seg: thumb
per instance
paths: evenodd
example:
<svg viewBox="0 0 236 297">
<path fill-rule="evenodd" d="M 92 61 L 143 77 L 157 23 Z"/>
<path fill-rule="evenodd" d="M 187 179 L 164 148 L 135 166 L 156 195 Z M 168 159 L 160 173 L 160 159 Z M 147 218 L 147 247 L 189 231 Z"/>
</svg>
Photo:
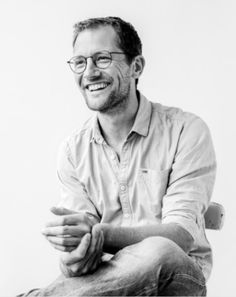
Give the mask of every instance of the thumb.
<svg viewBox="0 0 236 297">
<path fill-rule="evenodd" d="M 67 265 L 71 265 L 83 260 L 88 250 L 90 243 L 91 239 L 91 235 L 90 233 L 86 233 L 81 240 L 81 241 L 77 248 L 73 250 L 73 251 L 69 253 L 65 253 L 62 257 L 63 262 Z"/>
<path fill-rule="evenodd" d="M 58 215 L 63 215 L 76 214 L 77 212 L 68 209 L 63 207 L 56 207 L 54 206 L 50 208 L 50 210 L 53 214 Z"/>
</svg>

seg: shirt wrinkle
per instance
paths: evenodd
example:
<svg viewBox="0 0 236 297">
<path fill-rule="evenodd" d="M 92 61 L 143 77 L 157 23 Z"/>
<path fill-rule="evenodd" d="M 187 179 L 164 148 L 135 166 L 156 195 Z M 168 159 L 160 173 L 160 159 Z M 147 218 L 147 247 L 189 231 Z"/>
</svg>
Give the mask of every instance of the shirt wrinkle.
<svg viewBox="0 0 236 297">
<path fill-rule="evenodd" d="M 134 123 L 126 142 L 124 143 L 119 161 L 113 148 L 106 144 L 99 127 L 97 115 L 89 119 L 80 130 L 76 130 L 66 141 L 61 148 L 58 160 L 58 175 L 63 189 L 61 206 L 89 213 L 102 223 L 108 223 L 119 226 L 138 226 L 157 223 L 159 224 L 174 223 L 179 225 L 187 231 L 194 239 L 194 243 L 189 255 L 198 263 L 207 279 L 210 273 L 212 265 L 212 254 L 210 245 L 206 238 L 204 227 L 204 211 L 208 207 L 212 192 L 215 178 L 216 166 L 215 156 L 210 134 L 206 124 L 198 117 L 191 113 L 185 112 L 180 109 L 166 106 L 149 101 L 140 93 L 140 102 Z"/>
</svg>

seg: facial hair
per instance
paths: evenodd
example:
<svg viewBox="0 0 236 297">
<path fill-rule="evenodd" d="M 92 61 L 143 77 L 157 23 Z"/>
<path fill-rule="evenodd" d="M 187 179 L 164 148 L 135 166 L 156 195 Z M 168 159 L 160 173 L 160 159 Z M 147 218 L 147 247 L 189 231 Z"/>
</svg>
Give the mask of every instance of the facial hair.
<svg viewBox="0 0 236 297">
<path fill-rule="evenodd" d="M 130 87 L 130 82 L 126 87 L 126 88 L 121 91 L 123 92 L 116 93 L 116 91 L 112 91 L 104 104 L 104 105 L 99 108 L 99 112 L 105 114 L 110 114 L 121 113 L 127 107 L 129 99 Z"/>
<path fill-rule="evenodd" d="M 122 89 L 117 90 L 117 89 L 112 91 L 107 98 L 103 105 L 98 108 L 92 108 L 89 104 L 89 103 L 87 99 L 85 97 L 87 106 L 92 110 L 97 111 L 103 114 L 108 114 L 110 115 L 119 113 L 126 109 L 126 108 L 128 104 L 130 92 L 130 77 L 126 77 L 122 83 L 123 85 Z"/>
</svg>

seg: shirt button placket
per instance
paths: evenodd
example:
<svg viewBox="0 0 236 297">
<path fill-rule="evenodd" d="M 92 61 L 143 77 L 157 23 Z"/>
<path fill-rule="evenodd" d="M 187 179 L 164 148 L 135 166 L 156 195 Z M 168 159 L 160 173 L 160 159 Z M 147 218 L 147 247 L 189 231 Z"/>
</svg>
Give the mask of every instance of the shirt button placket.
<svg viewBox="0 0 236 297">
<path fill-rule="evenodd" d="M 117 157 L 115 152 L 111 147 L 107 145 L 108 153 L 108 157 L 110 161 L 110 162 L 115 174 L 116 174 L 117 178 L 119 175 L 119 167 Z"/>
<path fill-rule="evenodd" d="M 123 193 L 126 189 L 126 186 L 125 185 L 121 185 L 120 188 Z"/>
<path fill-rule="evenodd" d="M 120 185 L 120 199 L 122 207 L 123 215 L 123 217 L 127 225 L 127 222 L 129 222 L 131 215 L 131 211 L 129 202 L 128 193 L 128 185 L 123 183 L 121 184 Z"/>
<path fill-rule="evenodd" d="M 123 218 L 127 225 L 128 221 L 129 222 L 131 215 L 131 211 L 129 199 L 128 190 L 128 179 L 127 175 L 128 171 L 127 165 L 128 167 L 128 143 L 125 143 L 122 149 L 121 161 L 120 166 L 120 172 L 119 176 L 120 184 L 120 200 L 122 207 L 123 214 Z"/>
<path fill-rule="evenodd" d="M 112 154 L 111 157 L 112 160 L 114 161 L 116 158 L 115 154 Z"/>
</svg>

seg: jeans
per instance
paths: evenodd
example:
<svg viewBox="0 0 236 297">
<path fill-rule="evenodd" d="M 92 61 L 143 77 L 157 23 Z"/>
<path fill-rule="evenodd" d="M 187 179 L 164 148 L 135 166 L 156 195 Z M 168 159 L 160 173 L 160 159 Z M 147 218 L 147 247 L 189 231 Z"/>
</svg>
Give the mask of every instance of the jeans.
<svg viewBox="0 0 236 297">
<path fill-rule="evenodd" d="M 178 246 L 171 240 L 161 237 L 149 237 L 139 243 L 126 247 L 118 252 L 108 261 L 102 262 L 97 270 L 93 273 L 77 277 L 67 278 L 61 276 L 51 284 L 45 288 L 32 290 L 28 293 L 20 296 L 62 296 L 66 297 L 83 296 L 206 296 L 206 290 L 205 279 L 202 272 L 196 263 Z"/>
</svg>

